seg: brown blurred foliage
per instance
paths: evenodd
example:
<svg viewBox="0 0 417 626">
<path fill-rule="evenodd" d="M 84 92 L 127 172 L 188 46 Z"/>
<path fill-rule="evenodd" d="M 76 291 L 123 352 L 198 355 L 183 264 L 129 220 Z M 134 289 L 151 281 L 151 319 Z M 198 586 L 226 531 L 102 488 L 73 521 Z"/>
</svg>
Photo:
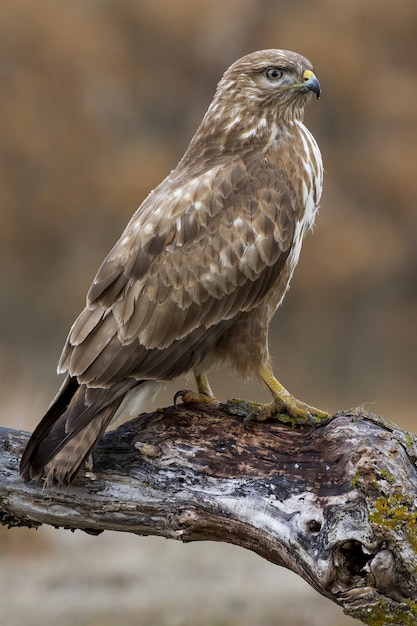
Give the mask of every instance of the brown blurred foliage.
<svg viewBox="0 0 417 626">
<path fill-rule="evenodd" d="M 415 0 L 315 0 L 198 0 L 84 0 L 58 1 L 4 0 L 0 5 L 0 173 L 1 347 L 5 368 L 21 362 L 44 385 L 43 366 L 51 375 L 69 326 L 83 305 L 84 296 L 97 267 L 142 199 L 177 163 L 207 107 L 222 71 L 237 58 L 255 49 L 278 47 L 296 50 L 312 60 L 323 87 L 322 99 L 309 107 L 306 118 L 322 149 L 327 173 L 322 206 L 315 233 L 308 237 L 290 294 L 275 321 L 271 340 L 277 374 L 296 394 L 330 409 L 377 399 L 376 411 L 384 413 L 384 406 L 412 405 L 416 369 L 417 335 L 414 331 L 417 308 L 416 254 L 417 224 L 417 129 L 417 5 Z"/>
</svg>

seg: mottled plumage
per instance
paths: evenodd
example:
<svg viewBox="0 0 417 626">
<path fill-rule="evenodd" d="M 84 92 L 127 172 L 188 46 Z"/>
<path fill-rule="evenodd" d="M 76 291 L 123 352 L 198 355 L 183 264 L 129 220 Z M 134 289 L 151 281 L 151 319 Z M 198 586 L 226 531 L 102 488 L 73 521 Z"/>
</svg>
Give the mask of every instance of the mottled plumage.
<svg viewBox="0 0 417 626">
<path fill-rule="evenodd" d="M 87 295 L 87 304 L 70 331 L 57 370 L 67 376 L 62 388 L 30 440 L 22 458 L 21 472 L 24 479 L 45 479 L 47 485 L 70 482 L 102 433 L 114 418 L 137 415 L 147 393 L 156 391 L 158 384 L 191 370 L 195 373 L 199 394 L 182 394 L 185 401 L 196 398 L 214 402 L 205 372 L 213 362 L 226 361 L 240 376 L 260 375 L 273 392 L 275 409 L 284 407 L 295 414 L 308 413 L 309 407 L 295 400 L 272 376 L 267 340 L 269 322 L 285 295 L 300 252 L 303 236 L 312 225 L 322 190 L 322 159 L 314 138 L 302 123 L 305 104 L 313 92 L 319 97 L 320 88 L 309 61 L 294 52 L 268 49 L 242 57 L 225 72 L 208 111 L 177 168 L 145 199 L 100 267 Z"/>
</svg>

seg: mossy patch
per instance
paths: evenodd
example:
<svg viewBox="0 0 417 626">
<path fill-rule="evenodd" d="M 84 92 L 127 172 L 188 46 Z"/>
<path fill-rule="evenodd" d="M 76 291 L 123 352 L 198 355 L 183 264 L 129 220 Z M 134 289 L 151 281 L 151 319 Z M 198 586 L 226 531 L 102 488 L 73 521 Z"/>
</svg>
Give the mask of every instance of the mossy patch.
<svg viewBox="0 0 417 626">
<path fill-rule="evenodd" d="M 417 553 L 417 512 L 412 501 L 401 493 L 394 493 L 387 496 L 380 496 L 370 504 L 370 511 L 369 518 L 371 523 L 376 525 L 380 528 L 396 534 L 398 533 L 408 541 L 413 550 Z"/>
<path fill-rule="evenodd" d="M 359 609 L 349 613 L 350 616 L 357 619 L 370 626 L 385 626 L 389 625 L 396 626 L 415 626 L 417 622 L 417 606 L 413 601 L 409 600 L 404 601 L 401 605 L 397 605 L 387 600 L 381 599 L 377 604 Z"/>
</svg>

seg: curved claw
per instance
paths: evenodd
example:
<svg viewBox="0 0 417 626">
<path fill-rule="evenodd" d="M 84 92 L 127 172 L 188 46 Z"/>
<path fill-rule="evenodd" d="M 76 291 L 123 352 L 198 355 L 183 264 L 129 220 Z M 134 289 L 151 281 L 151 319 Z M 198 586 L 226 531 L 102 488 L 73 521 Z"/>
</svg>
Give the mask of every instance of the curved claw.
<svg viewBox="0 0 417 626">
<path fill-rule="evenodd" d="M 174 406 L 177 406 L 178 402 L 178 400 L 181 398 L 184 402 L 184 397 L 187 393 L 187 390 L 178 390 L 174 395 L 173 400 Z"/>
<path fill-rule="evenodd" d="M 253 420 L 257 420 L 257 415 L 259 412 L 259 410 L 250 410 L 243 418 L 243 428 L 245 432 L 246 432 L 249 422 Z"/>
<path fill-rule="evenodd" d="M 175 406 L 180 398 L 184 404 L 199 403 L 217 405 L 219 404 L 215 397 L 201 392 L 195 392 L 191 390 L 180 390 L 175 393 L 173 401 Z"/>
</svg>

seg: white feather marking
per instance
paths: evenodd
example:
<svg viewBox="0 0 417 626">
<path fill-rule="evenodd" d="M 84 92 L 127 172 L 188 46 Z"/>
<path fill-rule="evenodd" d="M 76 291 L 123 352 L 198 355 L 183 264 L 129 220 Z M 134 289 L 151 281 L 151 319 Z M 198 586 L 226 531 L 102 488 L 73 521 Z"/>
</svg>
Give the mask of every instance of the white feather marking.
<svg viewBox="0 0 417 626">
<path fill-rule="evenodd" d="M 255 127 L 256 128 L 251 128 L 251 129 L 245 132 L 240 135 L 240 139 L 243 140 L 256 137 L 257 132 L 257 128 Z"/>
<path fill-rule="evenodd" d="M 226 131 L 230 130 L 240 123 L 241 119 L 240 116 L 235 116 L 224 128 L 225 132 Z"/>
<path fill-rule="evenodd" d="M 147 380 L 127 392 L 117 410 L 112 420 L 112 424 L 137 417 L 143 411 L 146 404 L 153 400 L 164 385 L 164 382 L 153 380 Z"/>
<path fill-rule="evenodd" d="M 253 244 L 246 244 L 244 247 L 243 252 L 239 261 L 239 266 L 242 270 L 248 265 L 252 266 L 254 260 L 258 255 L 257 247 Z"/>
<path fill-rule="evenodd" d="M 271 145 L 276 140 L 278 131 L 278 128 L 275 122 L 271 125 L 271 127 L 270 134 L 268 142 L 268 145 Z"/>
<path fill-rule="evenodd" d="M 304 206 L 306 206 L 309 200 L 309 197 L 311 192 L 305 181 L 303 179 L 302 184 L 302 201 Z"/>
<path fill-rule="evenodd" d="M 220 256 L 220 268 L 222 269 L 226 268 L 231 267 L 230 258 L 224 251 L 221 251 Z"/>
</svg>

